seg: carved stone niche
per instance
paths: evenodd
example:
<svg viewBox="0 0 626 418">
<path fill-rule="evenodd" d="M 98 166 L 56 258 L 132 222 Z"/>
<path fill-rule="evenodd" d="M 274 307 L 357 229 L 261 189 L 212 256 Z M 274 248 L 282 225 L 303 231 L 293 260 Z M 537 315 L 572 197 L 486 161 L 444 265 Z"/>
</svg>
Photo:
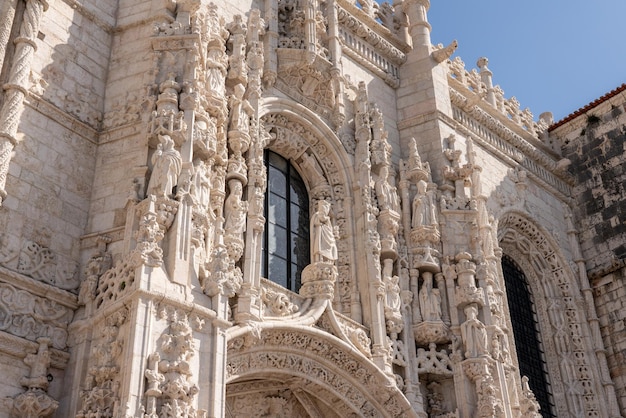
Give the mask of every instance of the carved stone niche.
<svg viewBox="0 0 626 418">
<path fill-rule="evenodd" d="M 437 350 L 437 345 L 431 342 L 428 349 L 418 348 L 417 353 L 416 362 L 420 379 L 421 392 L 424 399 L 424 405 L 429 417 L 446 418 L 458 417 L 458 412 L 454 394 L 455 390 L 454 385 L 454 374 L 452 365 L 453 363 L 445 349 Z"/>
</svg>

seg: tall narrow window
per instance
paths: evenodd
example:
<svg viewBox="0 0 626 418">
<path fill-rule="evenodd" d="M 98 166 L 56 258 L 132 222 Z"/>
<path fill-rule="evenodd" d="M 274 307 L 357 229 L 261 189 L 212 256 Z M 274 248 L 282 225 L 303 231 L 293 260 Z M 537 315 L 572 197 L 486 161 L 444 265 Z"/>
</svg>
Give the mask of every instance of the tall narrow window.
<svg viewBox="0 0 626 418">
<path fill-rule="evenodd" d="M 537 316 L 526 277 L 512 258 L 505 255 L 502 259 L 502 264 L 510 313 L 518 360 L 521 376 L 528 376 L 530 386 L 541 407 L 541 415 L 545 418 L 555 417 L 553 400 L 548 381 L 545 359 L 538 327 Z"/>
<path fill-rule="evenodd" d="M 264 236 L 262 254 L 262 272 L 263 276 L 295 292 L 299 290 L 301 282 L 301 272 L 309 263 L 310 258 L 309 239 L 309 200 L 305 185 L 295 168 L 285 159 L 279 155 L 270 151 L 265 152 L 265 162 L 268 180 L 265 202 L 265 216 L 267 220 Z"/>
</svg>

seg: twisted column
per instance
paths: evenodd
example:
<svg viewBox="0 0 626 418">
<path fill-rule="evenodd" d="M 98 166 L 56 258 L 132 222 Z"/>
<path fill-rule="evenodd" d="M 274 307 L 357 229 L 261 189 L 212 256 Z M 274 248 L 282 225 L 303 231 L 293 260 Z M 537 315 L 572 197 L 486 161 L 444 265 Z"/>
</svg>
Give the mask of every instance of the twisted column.
<svg viewBox="0 0 626 418">
<path fill-rule="evenodd" d="M 27 0 L 19 35 L 15 40 L 16 47 L 8 81 L 3 87 L 5 91 L 5 97 L 3 105 L 0 111 L 0 205 L 6 196 L 5 186 L 9 165 L 13 150 L 18 143 L 17 134 L 20 118 L 23 111 L 23 104 L 24 98 L 27 93 L 31 62 L 36 49 L 35 40 L 39 31 L 39 27 L 43 13 L 48 7 L 47 0 Z"/>
<path fill-rule="evenodd" d="M 3 1 L 0 5 L 0 15 L 2 18 L 0 22 L 0 70 L 2 69 L 7 47 L 9 42 L 14 19 L 16 11 L 17 0 L 10 0 L 8 1 Z"/>
</svg>

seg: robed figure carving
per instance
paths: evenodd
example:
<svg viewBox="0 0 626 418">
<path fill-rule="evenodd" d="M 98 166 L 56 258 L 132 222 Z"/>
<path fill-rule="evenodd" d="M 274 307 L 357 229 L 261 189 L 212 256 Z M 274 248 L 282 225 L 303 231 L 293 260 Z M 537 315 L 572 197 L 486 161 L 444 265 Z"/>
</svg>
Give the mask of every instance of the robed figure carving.
<svg viewBox="0 0 626 418">
<path fill-rule="evenodd" d="M 246 227 L 246 216 L 248 208 L 248 202 L 242 200 L 243 190 L 241 182 L 235 179 L 231 179 L 229 182 L 230 193 L 225 202 L 224 208 L 225 222 L 225 229 L 226 233 L 234 236 L 240 239 Z"/>
<path fill-rule="evenodd" d="M 433 287 L 432 274 L 424 274 L 424 280 L 418 295 L 420 306 L 420 312 L 424 321 L 437 321 L 441 320 L 441 297 L 439 289 Z"/>
<path fill-rule="evenodd" d="M 467 358 L 473 358 L 485 355 L 487 352 L 487 335 L 485 325 L 477 318 L 478 314 L 478 309 L 473 303 L 465 307 L 464 311 L 467 318 L 465 322 L 461 324 L 461 334 L 466 347 L 465 356 Z"/>
<path fill-rule="evenodd" d="M 435 207 L 427 190 L 427 184 L 424 180 L 417 181 L 417 193 L 414 198 L 412 205 L 413 212 L 412 223 L 412 228 L 428 227 L 437 225 L 437 221 Z"/>
<path fill-rule="evenodd" d="M 337 249 L 335 238 L 335 232 L 329 215 L 330 209 L 330 203 L 324 200 L 317 202 L 317 209 L 311 218 L 310 227 L 312 236 L 311 245 L 311 254 L 313 262 L 328 262 L 332 263 L 338 258 Z"/>
<path fill-rule="evenodd" d="M 150 195 L 171 197 L 178 182 L 178 178 L 182 169 L 182 159 L 180 154 L 174 147 L 174 140 L 168 135 L 159 135 L 158 137 L 160 142 L 155 152 L 152 157 L 153 168 L 148 187 L 148 194 Z"/>
</svg>

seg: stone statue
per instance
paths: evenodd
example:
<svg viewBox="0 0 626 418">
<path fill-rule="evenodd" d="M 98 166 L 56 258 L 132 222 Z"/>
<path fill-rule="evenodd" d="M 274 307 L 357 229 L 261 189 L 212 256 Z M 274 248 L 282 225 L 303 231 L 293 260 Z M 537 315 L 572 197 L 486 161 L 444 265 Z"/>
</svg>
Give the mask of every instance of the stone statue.
<svg viewBox="0 0 626 418">
<path fill-rule="evenodd" d="M 171 197 L 174 193 L 174 189 L 177 185 L 179 176 L 182 169 L 182 159 L 180 153 L 174 147 L 174 140 L 168 135 L 159 135 L 158 137 L 160 142 L 155 152 L 152 157 L 153 168 L 148 187 L 148 194 Z"/>
<path fill-rule="evenodd" d="M 385 259 L 383 262 L 383 268 L 382 273 L 384 286 L 386 291 L 385 306 L 386 310 L 388 309 L 395 313 L 399 313 L 401 306 L 399 278 L 397 275 L 393 275 L 393 259 Z"/>
<path fill-rule="evenodd" d="M 464 311 L 467 318 L 465 322 L 461 326 L 461 334 L 466 347 L 465 356 L 467 358 L 473 358 L 485 355 L 487 354 L 488 340 L 485 325 L 477 318 L 478 310 L 475 304 L 470 304 L 465 307 Z"/>
<path fill-rule="evenodd" d="M 375 189 L 378 200 L 379 206 L 381 210 L 391 210 L 399 213 L 400 207 L 399 199 L 396 188 L 389 181 L 389 170 L 387 166 L 381 166 L 378 178 L 375 183 Z"/>
<path fill-rule="evenodd" d="M 330 209 L 330 203 L 324 200 L 320 200 L 317 204 L 317 209 L 311 218 L 310 224 L 310 228 L 312 236 L 311 243 L 311 254 L 313 262 L 328 262 L 333 263 L 338 257 L 337 248 L 335 238 L 335 232 L 329 215 Z"/>
<path fill-rule="evenodd" d="M 210 202 L 210 190 L 211 186 L 206 163 L 203 160 L 197 159 L 194 162 L 194 172 L 192 186 L 192 194 L 200 208 L 207 209 Z"/>
<path fill-rule="evenodd" d="M 249 102 L 244 98 L 245 88 L 241 83 L 234 86 L 234 92 L 230 99 L 230 103 L 231 117 L 229 130 L 234 131 L 236 130 L 245 133 L 249 133 L 250 115 L 253 110 Z"/>
<path fill-rule="evenodd" d="M 225 90 L 225 80 L 227 72 L 226 68 L 228 60 L 224 51 L 220 48 L 213 47 L 208 49 L 207 58 L 207 83 L 212 95 L 223 98 Z"/>
<path fill-rule="evenodd" d="M 420 312 L 424 321 L 437 321 L 441 320 L 441 297 L 439 289 L 433 287 L 432 273 L 423 273 L 424 279 L 418 295 L 420 306 Z"/>
<path fill-rule="evenodd" d="M 424 226 L 432 226 L 437 224 L 435 209 L 435 207 L 427 191 L 427 183 L 423 180 L 417 181 L 417 193 L 413 199 L 412 208 L 412 228 L 418 228 Z"/>
<path fill-rule="evenodd" d="M 230 193 L 225 202 L 224 208 L 225 222 L 225 230 L 227 234 L 239 236 L 246 230 L 246 216 L 248 208 L 248 202 L 242 200 L 243 190 L 241 182 L 235 179 L 231 179 L 229 182 Z"/>
</svg>

